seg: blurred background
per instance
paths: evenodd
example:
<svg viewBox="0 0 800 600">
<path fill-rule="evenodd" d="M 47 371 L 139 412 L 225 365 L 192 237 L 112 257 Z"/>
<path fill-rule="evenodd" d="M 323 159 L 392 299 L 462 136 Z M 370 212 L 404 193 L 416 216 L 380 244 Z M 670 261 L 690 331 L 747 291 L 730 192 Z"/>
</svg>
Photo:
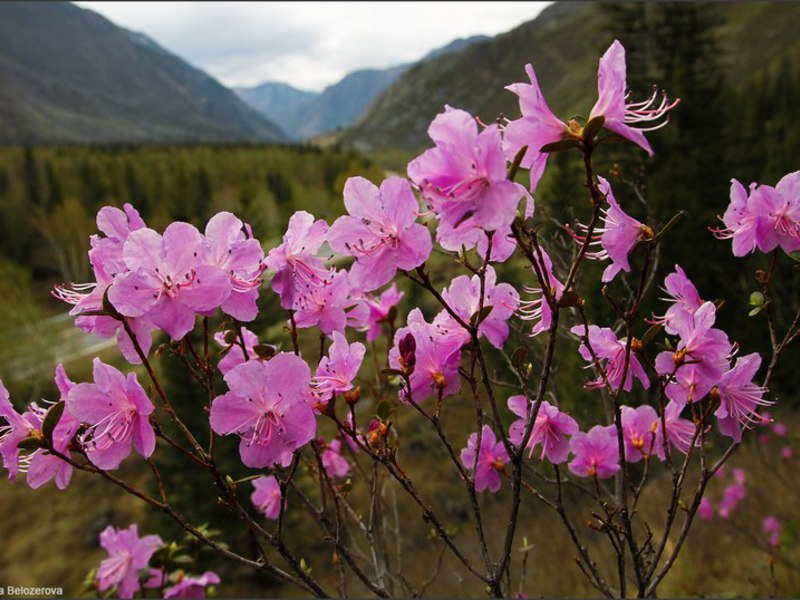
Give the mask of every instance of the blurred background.
<svg viewBox="0 0 800 600">
<path fill-rule="evenodd" d="M 777 2 L 668 2 L 272 3 L 2 2 L 0 8 L 0 373 L 17 405 L 56 394 L 52 379 L 54 364 L 62 362 L 73 380 L 86 380 L 93 355 L 119 365 L 115 346 L 74 329 L 66 306 L 48 295 L 54 283 L 91 281 L 86 253 L 99 207 L 131 202 L 157 231 L 176 219 L 202 226 L 217 211 L 230 209 L 250 224 L 267 251 L 278 244 L 290 215 L 299 208 L 331 221 L 343 212 L 342 188 L 348 176 L 363 175 L 378 183 L 389 172 L 404 174 L 407 161 L 430 145 L 425 129 L 445 103 L 469 111 L 487 121 L 520 115 L 516 97 L 502 88 L 525 78 L 524 65 L 532 62 L 551 108 L 560 116 L 586 115 L 595 100 L 597 60 L 615 37 L 627 48 L 628 86 L 644 99 L 654 83 L 683 100 L 666 128 L 651 135 L 655 159 L 627 146 L 605 147 L 596 172 L 613 173 L 621 204 L 657 229 L 682 208 L 689 214 L 671 233 L 657 271 L 662 277 L 679 262 L 697 283 L 703 298 L 727 300 L 718 319 L 747 352 L 768 350 L 763 319 L 748 317 L 747 298 L 757 287 L 752 274 L 763 258 L 733 259 L 728 243 L 716 241 L 708 230 L 727 206 L 730 178 L 771 184 L 799 166 L 800 144 L 800 4 Z M 798 595 L 796 461 L 766 467 L 765 449 L 752 444 L 739 455 L 759 493 L 750 495 L 735 523 L 699 523 L 664 589 L 666 595 Z M 0 483 L 0 585 L 62 585 L 68 595 L 81 595 L 84 575 L 102 556 L 96 536 L 108 523 L 122 527 L 135 520 L 166 538 L 177 533 L 168 522 L 98 482 L 78 475 L 67 492 Z M 547 539 L 549 546 L 534 547 L 530 593 L 580 595 L 590 594 L 570 559 L 556 564 L 545 557 L 571 552 L 552 518 L 534 505 L 527 516 L 530 540 Z M 544 223 L 565 223 L 587 215 L 580 166 L 569 153 L 553 156 L 536 196 L 538 218 Z M 181 463 L 166 467 L 186 510 L 199 520 L 214 520 L 232 546 L 249 542 L 215 506 L 210 486 Z M 741 544 L 769 510 L 783 514 L 788 555 L 775 575 L 757 544 Z M 775 386 L 776 416 L 797 426 L 798 351 L 792 347 Z M 292 590 L 211 561 L 223 575 L 222 595 L 280 595 Z M 590 415 L 598 406 L 568 371 L 579 368 L 577 356 L 563 356 L 558 388 L 563 403 L 577 414 Z M 405 456 L 419 474 L 428 473 L 441 458 L 433 434 L 414 432 Z M 281 342 L 285 316 L 271 293 L 263 293 L 259 321 L 252 326 L 269 343 Z M 785 326 L 793 313 L 799 285 L 787 263 L 775 316 Z M 194 393 L 166 356 L 159 364 L 178 403 L 191 409 Z M 447 564 L 431 595 L 473 594 L 454 564 Z M 404 507 L 412 526 L 405 543 L 435 557 L 438 553 L 413 507 Z M 611 323 L 614 315 L 595 290 L 585 292 L 592 320 Z M 555 255 L 569 256 L 570 244 L 556 226 L 545 236 Z M 131 461 L 122 474 L 148 487 L 148 471 Z M 527 273 L 513 261 L 503 269 L 507 281 L 528 282 Z M 310 544 L 308 562 L 331 560 L 318 540 Z M 445 285 L 455 272 L 452 260 L 435 273 L 437 285 Z M 468 408 L 452 422 L 465 438 L 471 417 Z M 456 523 L 468 517 L 456 500 L 448 509 Z M 457 484 L 444 479 L 434 485 L 445 498 Z M 409 289 L 406 300 L 426 307 L 427 300 Z M 236 470 L 235 444 L 223 455 Z M 485 499 L 489 505 L 506 506 L 502 495 Z M 303 539 L 302 518 L 294 526 L 299 545 Z M 782 469 L 789 487 L 772 475 Z M 661 310 L 655 299 L 647 310 Z"/>
</svg>

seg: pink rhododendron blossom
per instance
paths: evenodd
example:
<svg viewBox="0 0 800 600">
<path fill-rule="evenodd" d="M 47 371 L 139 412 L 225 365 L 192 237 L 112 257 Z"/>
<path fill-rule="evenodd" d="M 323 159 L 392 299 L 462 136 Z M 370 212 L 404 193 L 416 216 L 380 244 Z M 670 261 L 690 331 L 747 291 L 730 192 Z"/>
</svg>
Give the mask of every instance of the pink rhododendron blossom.
<svg viewBox="0 0 800 600">
<path fill-rule="evenodd" d="M 750 197 L 747 191 L 739 181 L 732 178 L 730 192 L 730 203 L 721 219 L 726 227 L 717 229 L 710 229 L 717 239 L 732 239 L 732 249 L 734 256 L 741 257 L 753 252 L 757 245 L 757 217 L 752 213 L 748 204 Z M 751 193 L 755 188 L 757 184 L 751 184 Z"/>
<path fill-rule="evenodd" d="M 389 354 L 389 366 L 395 369 L 402 369 L 399 345 L 408 333 L 412 334 L 416 344 L 414 353 L 415 365 L 410 377 L 412 398 L 415 403 L 420 403 L 433 395 L 438 395 L 440 389 L 443 397 L 456 393 L 460 389 L 461 381 L 458 371 L 460 360 L 460 349 L 464 339 L 452 335 L 436 325 L 427 323 L 419 309 L 416 308 L 409 313 L 407 325 L 396 332 L 394 345 Z M 400 395 L 401 400 L 406 400 L 407 390 L 401 388 Z"/>
<path fill-rule="evenodd" d="M 800 170 L 784 176 L 775 187 L 764 185 L 760 185 L 753 190 L 747 204 L 749 210 L 756 219 L 756 241 L 759 249 L 763 252 L 770 252 L 779 246 L 786 254 L 800 249 Z"/>
<path fill-rule="evenodd" d="M 211 571 L 206 571 L 202 576 L 182 576 L 178 582 L 174 585 L 165 589 L 164 594 L 164 599 L 175 598 L 186 598 L 203 599 L 207 597 L 206 587 L 213 585 L 219 584 L 221 580 L 217 574 Z"/>
<path fill-rule="evenodd" d="M 787 445 L 786 445 L 781 448 L 781 453 L 780 451 L 781 458 L 787 460 L 791 459 L 793 455 L 793 451 L 791 446 Z"/>
<path fill-rule="evenodd" d="M 632 389 L 634 377 L 639 380 L 644 388 L 648 389 L 650 384 L 649 380 L 635 353 L 632 349 L 626 354 L 626 340 L 617 338 L 612 329 L 589 325 L 588 330 L 588 336 L 589 344 L 605 372 L 608 383 L 612 388 L 617 389 L 622 383 L 624 373 L 625 380 L 621 388 L 628 392 Z M 582 340 L 579 350 L 580 355 L 588 362 L 587 368 L 596 367 L 591 353 Z M 589 389 L 597 389 L 606 386 L 604 378 L 601 376 L 594 380 L 588 381 L 584 385 Z M 570 331 L 574 334 L 581 337 L 585 335 L 587 329 L 582 325 L 576 325 Z M 626 372 L 625 365 L 626 361 L 628 363 Z"/>
<path fill-rule="evenodd" d="M 403 297 L 405 292 L 398 291 L 395 282 L 379 296 L 366 295 L 361 298 L 356 308 L 347 315 L 351 326 L 366 330 L 366 338 L 369 343 L 381 336 L 381 324 L 389 321 L 395 308 Z"/>
<path fill-rule="evenodd" d="M 746 479 L 743 469 L 734 469 L 734 482 L 730 484 L 724 489 L 722 498 L 719 503 L 717 511 L 720 518 L 727 519 L 731 516 L 741 501 L 747 496 Z"/>
<path fill-rule="evenodd" d="M 561 140 L 567 133 L 567 125 L 552 113 L 543 96 L 534 70 L 531 64 L 526 64 L 525 69 L 531 83 L 514 83 L 505 88 L 519 97 L 521 114 L 521 118 L 510 122 L 504 127 L 503 148 L 507 159 L 512 162 L 523 147 L 528 147 L 519 166 L 530 170 L 530 191 L 534 192 L 544 171 L 549 153 L 541 151 L 542 147 Z"/>
<path fill-rule="evenodd" d="M 282 496 L 279 483 L 275 477 L 271 475 L 258 477 L 251 482 L 255 490 L 251 495 L 251 501 L 256 510 L 268 519 L 277 520 L 279 516 L 281 508 L 281 500 Z M 284 498 L 284 509 L 286 505 L 286 501 Z"/>
<path fill-rule="evenodd" d="M 478 275 L 474 275 L 471 279 L 465 275 L 456 277 L 442 293 L 442 298 L 464 322 L 469 323 L 472 316 L 482 308 L 491 307 L 491 310 L 478 327 L 478 334 L 486 336 L 490 343 L 500 349 L 509 335 L 508 320 L 520 306 L 519 293 L 508 283 L 497 283 L 496 272 L 490 265 L 486 269 L 483 285 Z M 464 344 L 469 341 L 469 333 L 446 311 L 442 311 L 435 322 L 462 339 Z M 483 301 L 481 304 L 481 293 L 483 289 Z"/>
<path fill-rule="evenodd" d="M 684 313 L 676 315 L 673 325 L 681 339 L 676 352 L 664 351 L 656 357 L 656 370 L 661 375 L 669 375 L 675 372 L 674 380 L 666 386 L 667 397 L 681 404 L 698 401 L 705 397 L 714 386 L 718 384 L 723 374 L 727 370 L 732 349 L 726 333 L 712 327 L 716 317 L 716 309 L 713 303 L 705 302 L 692 317 Z"/>
<path fill-rule="evenodd" d="M 488 489 L 492 493 L 496 492 L 501 488 L 501 473 L 509 459 L 507 452 L 502 442 L 498 442 L 493 431 L 488 425 L 484 425 L 481 432 L 480 448 L 477 450 L 478 438 L 477 433 L 473 433 L 469 436 L 467 446 L 461 450 L 460 456 L 462 464 L 470 470 L 475 466 L 474 480 L 476 492 L 481 492 Z M 476 449 L 478 453 L 476 465 Z"/>
<path fill-rule="evenodd" d="M 667 448 L 674 448 L 683 454 L 687 453 L 692 444 L 696 428 L 692 421 L 680 417 L 685 404 L 670 401 L 665 408 L 663 422 L 659 416 L 655 436 L 654 451 L 660 460 L 665 460 L 665 456 L 663 432 L 666 426 L 666 442 Z"/>
<path fill-rule="evenodd" d="M 322 259 L 316 256 L 325 239 L 329 225 L 323 220 L 315 221 L 313 215 L 305 211 L 297 211 L 290 217 L 287 230 L 283 237 L 282 244 L 269 252 L 266 259 L 266 266 L 275 274 L 271 282 L 272 289 L 281 297 L 281 306 L 285 309 L 292 309 L 297 296 L 310 285 L 317 285 L 325 277 L 326 271 Z"/>
<path fill-rule="evenodd" d="M 67 487 L 71 479 L 73 467 L 67 462 L 49 452 L 39 449 L 32 454 L 29 461 L 26 482 L 31 488 L 35 489 L 54 479 L 56 486 L 62 490 Z M 78 429 L 79 421 L 65 409 L 52 433 L 53 450 L 65 455 L 69 455 L 69 447 Z M 56 367 L 55 376 L 55 382 L 60 392 L 60 400 L 66 401 L 70 390 L 76 385 L 69 380 L 62 365 Z M 43 410 L 41 416 L 42 422 L 46 416 L 48 411 Z"/>
<path fill-rule="evenodd" d="M 256 303 L 264 265 L 264 253 L 260 243 L 250 235 L 245 235 L 245 230 L 250 231 L 249 227 L 230 212 L 220 212 L 209 220 L 205 230 L 205 237 L 207 241 L 206 262 L 219 268 L 230 277 L 231 294 L 221 305 L 222 311 L 240 321 L 252 321 L 256 316 L 258 311 Z"/>
<path fill-rule="evenodd" d="M 139 575 L 140 571 L 147 568 L 150 560 L 157 548 L 164 543 L 158 535 L 150 535 L 139 538 L 137 525 L 133 524 L 128 528 L 119 530 L 109 525 L 100 535 L 100 545 L 108 552 L 108 557 L 101 562 L 97 570 L 96 577 L 99 591 L 103 592 L 117 585 L 117 593 L 119 598 L 130 598 L 141 589 Z"/>
<path fill-rule="evenodd" d="M 249 360 L 260 360 L 255 350 L 255 346 L 259 345 L 258 337 L 253 332 L 243 326 L 241 330 L 245 348 L 247 352 L 247 358 L 241 346 L 241 340 L 237 337 L 236 341 L 229 345 L 225 340 L 226 332 L 219 332 L 214 335 L 214 338 L 217 343 L 225 348 L 229 348 L 218 364 L 219 371 L 224 375 L 228 373 L 231 369 Z"/>
<path fill-rule="evenodd" d="M 343 393 L 352 389 L 354 380 L 363 361 L 366 351 L 365 346 L 359 342 L 348 344 L 346 337 L 336 330 L 333 334 L 333 342 L 326 356 L 322 357 L 317 368 L 313 381 L 316 394 L 323 400 L 328 400 L 337 393 Z"/>
<path fill-rule="evenodd" d="M 588 433 L 578 432 L 571 437 L 570 444 L 570 449 L 574 456 L 568 467 L 571 472 L 580 477 L 597 477 L 602 479 L 611 477 L 619 471 L 619 447 L 617 437 L 606 427 L 597 424 Z"/>
<path fill-rule="evenodd" d="M 363 177 L 350 177 L 344 185 L 344 200 L 349 216 L 342 216 L 333 223 L 326 238 L 335 252 L 352 256 L 356 259 L 349 272 L 352 285 L 363 291 L 372 291 L 391 281 L 398 269 L 409 271 L 423 264 L 430 254 L 432 247 L 431 236 L 426 226 L 416 223 L 419 205 L 408 181 L 398 177 L 391 177 L 382 182 L 379 188 Z"/>
<path fill-rule="evenodd" d="M 146 228 L 133 231 L 124 243 L 123 256 L 126 264 L 130 271 L 117 278 L 108 291 L 108 299 L 120 313 L 128 317 L 144 317 L 167 333 L 175 340 L 181 339 L 194 327 L 195 317 L 198 312 L 206 313 L 218 307 L 227 300 L 231 293 L 230 277 L 218 267 L 203 263 L 204 249 L 204 238 L 195 227 L 187 223 L 175 222 L 168 226 L 163 236 L 151 229 Z"/>
<path fill-rule="evenodd" d="M 347 322 L 346 309 L 350 307 L 353 303 L 350 298 L 352 287 L 349 280 L 348 272 L 333 269 L 318 275 L 318 280 L 308 282 L 305 289 L 298 290 L 293 306 L 295 323 L 298 328 L 308 328 L 316 326 L 326 335 L 330 335 L 335 331 L 343 332 Z"/>
<path fill-rule="evenodd" d="M 507 229 L 514 220 L 520 199 L 528 197 L 528 192 L 523 186 L 508 180 L 498 125 L 490 125 L 479 133 L 477 122 L 468 112 L 448 107 L 431 122 L 428 132 L 436 147 L 426 151 L 407 165 L 409 178 L 421 188 L 423 197 L 440 219 L 436 238 L 445 249 L 456 250 L 468 239 L 462 240 L 460 234 L 465 232 L 470 239 L 475 226 L 487 231 L 497 231 Z"/>
<path fill-rule="evenodd" d="M 714 519 L 715 513 L 713 505 L 710 499 L 705 495 L 701 500 L 697 510 L 697 514 L 700 519 L 708 521 Z"/>
<path fill-rule="evenodd" d="M 743 427 L 748 428 L 760 421 L 756 411 L 761 406 L 773 404 L 762 397 L 766 390 L 752 381 L 761 364 L 761 356 L 756 352 L 737 359 L 735 366 L 724 373 L 715 389 L 719 399 L 720 405 L 715 412 L 721 433 L 737 441 L 741 441 Z"/>
<path fill-rule="evenodd" d="M 569 437 L 577 433 L 579 429 L 577 422 L 571 417 L 546 401 L 542 401 L 533 426 L 527 446 L 529 450 L 529 457 L 532 456 L 534 448 L 541 443 L 541 451 L 540 460 L 546 459 L 555 464 L 563 463 L 567 460 L 569 452 Z M 517 447 L 522 443 L 526 425 L 529 419 L 528 409 L 529 403 L 526 397 L 519 395 L 508 398 L 508 406 L 511 411 L 521 418 L 512 423 L 509 430 L 510 439 Z M 533 403 L 530 404 L 531 415 L 533 410 Z"/>
<path fill-rule="evenodd" d="M 785 437 L 787 434 L 787 428 L 785 424 L 781 422 L 775 421 L 772 425 L 772 433 L 777 437 Z"/>
<path fill-rule="evenodd" d="M 211 428 L 219 435 L 238 434 L 241 439 L 239 449 L 242 462 L 250 468 L 270 467 L 279 464 L 288 467 L 293 452 L 311 440 L 316 432 L 316 423 L 310 401 L 311 376 L 309 366 L 300 358 L 292 354 L 281 353 L 266 362 L 250 361 L 232 368 L 224 377 L 230 391 L 213 399 L 210 414 Z"/>
<path fill-rule="evenodd" d="M 639 102 L 629 102 L 630 93 L 627 88 L 625 50 L 619 41 L 615 40 L 599 61 L 598 78 L 598 99 L 590 113 L 589 120 L 601 116 L 605 118 L 604 127 L 638 145 L 652 156 L 653 151 L 644 134 L 662 127 L 668 122 L 668 117 L 661 120 L 673 108 L 678 104 L 679 100 L 670 103 L 663 90 L 660 95 L 656 88 L 647 100 Z"/>
<path fill-rule="evenodd" d="M 644 457 L 656 453 L 656 438 L 655 433 L 659 427 L 660 421 L 658 414 L 653 407 L 645 404 L 634 409 L 627 406 L 621 406 L 621 417 L 625 449 L 625 458 L 627 462 L 634 463 L 639 461 Z"/>
<path fill-rule="evenodd" d="M 620 271 L 630 272 L 629 254 L 640 241 L 650 239 L 654 236 L 653 230 L 625 213 L 621 208 L 615 198 L 609 182 L 602 177 L 598 177 L 598 188 L 605 197 L 609 205 L 609 209 L 603 209 L 602 226 L 594 228 L 589 246 L 600 246 L 600 250 L 585 253 L 586 257 L 595 260 L 611 259 L 611 264 L 603 271 L 602 282 L 611 282 Z M 580 235 L 569 230 L 576 241 L 582 244 L 586 242 L 586 235 L 588 235 L 588 225 L 578 224 L 584 235 Z"/>
<path fill-rule="evenodd" d="M 155 433 L 149 419 L 155 408 L 139 382 L 135 373 L 125 375 L 115 368 L 95 358 L 93 362 L 93 383 L 80 383 L 70 389 L 67 396 L 67 410 L 77 419 L 88 426 L 79 438 L 90 461 L 100 469 L 109 470 L 117 469 L 123 460 L 130 455 L 132 445 L 137 452 L 146 458 L 151 456 L 155 447 Z"/>
<path fill-rule="evenodd" d="M 780 544 L 780 539 L 781 527 L 780 523 L 776 517 L 772 515 L 767 515 L 762 522 L 762 529 L 768 536 L 768 545 L 772 548 L 777 548 Z"/>
<path fill-rule="evenodd" d="M 535 321 L 530 335 L 535 336 L 549 329 L 552 322 L 552 311 L 542 287 L 523 286 L 524 292 L 538 296 L 531 300 L 521 301 L 519 311 L 520 317 L 524 320 Z M 535 256 L 544 267 L 540 269 L 542 277 L 545 281 L 539 283 L 547 287 L 556 302 L 560 300 L 564 290 L 564 285 L 553 275 L 553 263 L 548 253 L 542 249 L 540 260 L 537 252 Z"/>
<path fill-rule="evenodd" d="M 703 303 L 695 286 L 680 266 L 675 264 L 675 271 L 666 276 L 663 290 L 667 296 L 664 300 L 671 303 L 664 315 L 655 318 L 652 322 L 663 324 L 666 332 L 671 335 L 677 335 L 679 331 L 675 329 L 674 323 L 678 318 L 686 320 L 694 315 Z"/>
<path fill-rule="evenodd" d="M 9 394 L 1 380 L 0 382 L 0 417 L 6 421 L 5 425 L 0 425 L 0 455 L 3 461 L 3 466 L 8 470 L 8 480 L 14 481 L 22 466 L 23 471 L 27 466 L 27 457 L 21 458 L 18 446 L 21 441 L 27 438 L 41 427 L 41 419 L 33 412 L 27 409 L 23 414 L 18 413 L 11 403 Z"/>
<path fill-rule="evenodd" d="M 324 444 L 324 449 L 321 456 L 322 463 L 328 477 L 335 479 L 346 477 L 351 469 L 349 462 L 341 455 L 342 447 L 341 439 L 333 439 L 330 443 Z"/>
</svg>

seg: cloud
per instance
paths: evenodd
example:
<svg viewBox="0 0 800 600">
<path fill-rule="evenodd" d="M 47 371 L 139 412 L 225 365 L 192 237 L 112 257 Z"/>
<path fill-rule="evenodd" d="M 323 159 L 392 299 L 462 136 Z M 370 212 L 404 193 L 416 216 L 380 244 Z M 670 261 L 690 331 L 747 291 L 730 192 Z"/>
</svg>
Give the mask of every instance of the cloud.
<svg viewBox="0 0 800 600">
<path fill-rule="evenodd" d="M 146 34 L 168 49 L 208 72 L 227 85 L 253 85 L 266 80 L 284 81 L 301 88 L 318 90 L 335 82 L 349 72 L 362 68 L 382 68 L 419 59 L 431 50 L 445 45 L 456 38 L 479 34 L 495 35 L 535 17 L 549 2 L 227 2 L 89 2 L 76 3 L 100 13 L 117 24 Z"/>
</svg>

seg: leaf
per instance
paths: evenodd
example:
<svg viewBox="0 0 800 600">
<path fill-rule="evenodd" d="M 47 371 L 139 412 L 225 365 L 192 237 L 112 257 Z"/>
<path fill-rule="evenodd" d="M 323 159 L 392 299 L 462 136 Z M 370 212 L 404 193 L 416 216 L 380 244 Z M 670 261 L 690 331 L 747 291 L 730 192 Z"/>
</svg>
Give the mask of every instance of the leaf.
<svg viewBox="0 0 800 600">
<path fill-rule="evenodd" d="M 591 119 L 583 128 L 583 140 L 590 143 L 602 129 L 605 123 L 605 117 L 601 115 Z"/>
<path fill-rule="evenodd" d="M 762 292 L 758 291 L 755 291 L 750 295 L 749 302 L 750 306 L 759 307 L 764 306 L 765 298 Z"/>
<path fill-rule="evenodd" d="M 578 140 L 571 138 L 567 138 L 559 141 L 550 143 L 545 145 L 540 148 L 540 152 L 545 153 L 550 153 L 567 151 L 572 149 L 578 147 L 580 142 Z"/>
<path fill-rule="evenodd" d="M 641 338 L 642 345 L 647 346 L 663 328 L 663 324 L 659 323 L 650 327 Z"/>
<path fill-rule="evenodd" d="M 108 315 L 117 320 L 122 320 L 122 317 L 110 301 L 108 297 L 108 293 L 111 286 L 108 286 L 105 291 L 103 295 L 102 304 L 103 309 L 108 313 Z"/>
<path fill-rule="evenodd" d="M 402 377 L 403 376 L 403 372 L 397 369 L 391 368 L 384 368 L 380 371 L 382 375 L 384 375 L 388 377 L 398 376 Z"/>
<path fill-rule="evenodd" d="M 583 306 L 584 302 L 583 298 L 577 293 L 571 290 L 564 293 L 559 301 L 558 306 L 562 308 L 571 307 L 576 307 Z"/>
<path fill-rule="evenodd" d="M 234 330 L 227 330 L 224 335 L 224 340 L 226 344 L 234 344 L 237 340 L 237 332 Z"/>
<path fill-rule="evenodd" d="M 376 414 L 382 421 L 386 421 L 389 417 L 391 412 L 391 406 L 389 402 L 384 400 L 377 405 L 376 410 Z"/>
<path fill-rule="evenodd" d="M 60 400 L 50 408 L 42 424 L 42 433 L 46 440 L 52 444 L 52 438 L 54 430 L 63 414 L 65 408 L 65 404 L 64 400 Z"/>
<path fill-rule="evenodd" d="M 254 351 L 258 357 L 264 360 L 268 360 L 275 356 L 276 352 L 275 347 L 270 345 L 264 344 L 258 344 L 253 347 Z"/>
<path fill-rule="evenodd" d="M 518 370 L 522 369 L 527 359 L 528 355 L 528 351 L 527 347 L 521 346 L 514 350 L 511 357 L 511 364 Z"/>
<path fill-rule="evenodd" d="M 758 315 L 765 308 L 762 306 L 758 306 L 748 311 L 748 316 L 751 317 Z"/>
<path fill-rule="evenodd" d="M 20 449 L 33 450 L 40 449 L 44 447 L 42 440 L 37 437 L 30 437 L 26 438 L 19 442 L 17 447 Z"/>
<path fill-rule="evenodd" d="M 491 305 L 485 306 L 481 309 L 473 314 L 470 318 L 469 324 L 474 327 L 478 327 L 489 315 L 492 311 L 494 307 Z"/>
<path fill-rule="evenodd" d="M 521 163 L 528 149 L 528 145 L 524 145 L 518 152 L 515 156 L 513 161 L 508 171 L 508 180 L 513 181 L 519 169 Z"/>
<path fill-rule="evenodd" d="M 352 489 L 352 481 L 349 477 L 340 487 L 340 491 L 343 493 L 347 493 L 351 491 Z"/>
</svg>

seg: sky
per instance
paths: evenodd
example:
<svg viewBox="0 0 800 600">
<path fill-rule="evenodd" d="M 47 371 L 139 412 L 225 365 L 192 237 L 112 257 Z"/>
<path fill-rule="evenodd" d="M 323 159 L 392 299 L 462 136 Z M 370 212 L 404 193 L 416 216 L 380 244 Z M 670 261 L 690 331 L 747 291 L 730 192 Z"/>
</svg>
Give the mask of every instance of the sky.
<svg viewBox="0 0 800 600">
<path fill-rule="evenodd" d="M 207 72 L 228 86 L 251 86 L 266 81 L 281 81 L 302 89 L 317 91 L 336 82 L 349 72 L 363 68 L 383 68 L 420 59 L 428 52 L 458 38 L 478 34 L 494 35 L 506 31 L 537 16 L 550 2 L 185 2 L 107 2 L 86 1 L 75 4 L 98 12 L 116 24 L 146 34 L 167 49 Z"/>
</svg>

